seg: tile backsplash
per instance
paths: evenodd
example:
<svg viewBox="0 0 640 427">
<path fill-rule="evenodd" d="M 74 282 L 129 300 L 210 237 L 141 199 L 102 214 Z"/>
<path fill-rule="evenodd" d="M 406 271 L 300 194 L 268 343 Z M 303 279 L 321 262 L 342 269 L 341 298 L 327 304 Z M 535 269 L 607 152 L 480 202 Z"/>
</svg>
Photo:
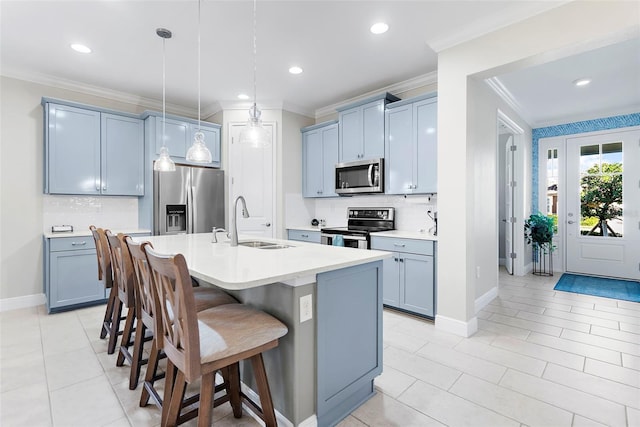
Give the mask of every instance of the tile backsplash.
<svg viewBox="0 0 640 427">
<path fill-rule="evenodd" d="M 287 212 L 286 225 L 290 227 L 309 225 L 312 218 L 326 220 L 327 226 L 346 226 L 347 220 L 347 209 L 351 207 L 394 207 L 396 211 L 396 228 L 400 230 L 414 231 L 423 230 L 428 230 L 435 225 L 427 214 L 429 210 L 433 212 L 437 211 L 437 195 L 427 196 L 423 195 L 409 196 L 373 195 L 369 196 L 361 196 L 317 199 L 303 199 L 305 202 L 298 202 L 297 209 Z M 291 207 L 296 204 L 289 202 L 286 207 Z M 315 204 L 310 206 L 309 201 Z"/>
<path fill-rule="evenodd" d="M 43 232 L 50 232 L 53 225 L 72 225 L 75 231 L 87 230 L 92 224 L 102 228 L 119 229 L 133 229 L 138 228 L 138 197 L 104 197 L 48 195 L 44 195 L 43 206 Z"/>
</svg>

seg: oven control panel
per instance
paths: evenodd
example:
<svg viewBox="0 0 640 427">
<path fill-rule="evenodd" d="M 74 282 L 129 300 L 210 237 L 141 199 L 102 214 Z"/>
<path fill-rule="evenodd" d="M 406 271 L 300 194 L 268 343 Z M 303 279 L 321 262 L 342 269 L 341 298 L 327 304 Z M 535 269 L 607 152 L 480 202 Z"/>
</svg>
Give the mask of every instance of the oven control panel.
<svg viewBox="0 0 640 427">
<path fill-rule="evenodd" d="M 348 208 L 348 219 L 360 219 L 383 220 L 394 220 L 394 208 Z"/>
</svg>

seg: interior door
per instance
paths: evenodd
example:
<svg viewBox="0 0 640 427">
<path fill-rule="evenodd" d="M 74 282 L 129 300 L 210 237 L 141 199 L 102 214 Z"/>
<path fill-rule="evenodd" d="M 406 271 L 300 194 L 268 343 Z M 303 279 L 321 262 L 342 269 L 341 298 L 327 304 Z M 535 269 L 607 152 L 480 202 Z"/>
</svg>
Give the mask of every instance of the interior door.
<svg viewBox="0 0 640 427">
<path fill-rule="evenodd" d="M 514 183 L 515 181 L 513 176 L 514 152 L 512 147 L 515 147 L 513 143 L 513 135 L 510 135 L 505 145 L 505 199 L 505 231 L 504 235 L 505 245 L 505 267 L 509 274 L 513 274 L 513 255 L 515 252 L 513 244 L 513 240 L 515 215 L 513 202 L 513 198 L 515 189 Z"/>
<path fill-rule="evenodd" d="M 271 137 L 271 143 L 264 147 L 258 148 L 239 144 L 239 135 L 245 123 L 230 124 L 231 145 L 230 152 L 230 164 L 229 219 L 233 215 L 234 203 L 238 196 L 244 196 L 250 217 L 244 219 L 240 211 L 242 203 L 238 203 L 237 222 L 238 233 L 241 234 L 265 237 L 275 237 L 275 196 L 274 187 L 275 174 L 274 167 L 274 160 L 276 140 L 276 128 L 274 123 L 263 123 Z"/>
<path fill-rule="evenodd" d="M 566 219 L 567 247 L 567 271 L 588 274 L 634 279 L 640 279 L 640 129 L 631 131 L 615 132 L 567 139 L 567 215 Z"/>
</svg>

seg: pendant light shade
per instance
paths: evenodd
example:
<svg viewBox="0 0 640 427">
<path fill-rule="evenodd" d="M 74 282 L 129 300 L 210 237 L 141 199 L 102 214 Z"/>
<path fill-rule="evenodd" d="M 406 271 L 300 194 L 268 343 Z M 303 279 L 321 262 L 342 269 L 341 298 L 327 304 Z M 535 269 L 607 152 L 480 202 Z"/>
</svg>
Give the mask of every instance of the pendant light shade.
<svg viewBox="0 0 640 427">
<path fill-rule="evenodd" d="M 257 148 L 267 146 L 270 142 L 270 136 L 268 132 L 262 124 L 261 115 L 261 111 L 257 108 L 256 99 L 256 85 L 257 63 L 256 59 L 257 55 L 257 41 L 256 32 L 257 16 L 256 9 L 257 1 L 254 0 L 253 5 L 253 59 L 254 65 L 253 76 L 254 96 L 253 105 L 249 110 L 249 118 L 245 127 L 241 130 L 239 139 L 241 144 L 245 144 Z"/>
<path fill-rule="evenodd" d="M 194 140 L 186 155 L 187 161 L 199 163 L 212 163 L 212 154 L 205 144 L 205 138 L 204 134 L 201 130 L 201 111 L 200 109 L 201 105 L 200 94 L 201 90 L 200 86 L 201 82 L 201 7 L 201 0 L 199 0 L 198 3 L 198 131 L 194 133 Z"/>
<path fill-rule="evenodd" d="M 162 146 L 160 150 L 159 158 L 154 163 L 153 169 L 156 171 L 168 172 L 176 170 L 175 164 L 169 155 L 169 151 L 165 144 L 166 140 L 165 126 L 166 118 L 166 70 L 165 72 L 166 54 L 165 43 L 167 39 L 172 37 L 171 31 L 163 28 L 158 28 L 155 33 L 163 39 L 163 84 L 162 82 L 163 90 L 162 95 L 163 99 L 162 134 Z"/>
</svg>

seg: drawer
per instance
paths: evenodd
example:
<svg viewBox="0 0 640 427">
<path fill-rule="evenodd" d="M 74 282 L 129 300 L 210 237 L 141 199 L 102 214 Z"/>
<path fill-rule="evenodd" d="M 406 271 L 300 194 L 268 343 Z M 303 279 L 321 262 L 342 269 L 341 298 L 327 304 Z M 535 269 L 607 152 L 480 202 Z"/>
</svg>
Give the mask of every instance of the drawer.
<svg viewBox="0 0 640 427">
<path fill-rule="evenodd" d="M 74 250 L 95 249 L 95 243 L 93 238 L 90 234 L 89 236 L 68 237 L 62 238 L 50 238 L 50 251 L 52 252 Z"/>
<path fill-rule="evenodd" d="M 308 231 L 304 230 L 288 229 L 288 239 L 291 240 L 303 241 L 313 243 L 321 243 L 321 238 L 320 231 Z"/>
<path fill-rule="evenodd" d="M 425 240 L 409 239 L 385 237 L 371 236 L 371 249 L 399 252 L 411 253 L 423 255 L 434 255 L 433 245 L 433 241 Z"/>
</svg>

